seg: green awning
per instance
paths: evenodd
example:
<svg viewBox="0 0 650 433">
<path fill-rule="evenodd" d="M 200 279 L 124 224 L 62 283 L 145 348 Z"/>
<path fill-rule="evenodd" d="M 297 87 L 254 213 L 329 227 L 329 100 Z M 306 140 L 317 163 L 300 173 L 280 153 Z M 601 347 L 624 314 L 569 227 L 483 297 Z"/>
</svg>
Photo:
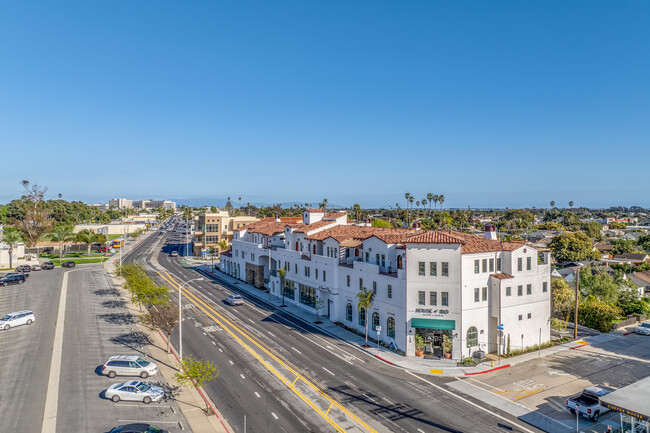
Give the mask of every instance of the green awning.
<svg viewBox="0 0 650 433">
<path fill-rule="evenodd" d="M 445 330 L 455 330 L 455 320 L 430 319 L 418 318 L 412 318 L 411 321 L 411 326 L 414 328 L 434 329 Z"/>
</svg>

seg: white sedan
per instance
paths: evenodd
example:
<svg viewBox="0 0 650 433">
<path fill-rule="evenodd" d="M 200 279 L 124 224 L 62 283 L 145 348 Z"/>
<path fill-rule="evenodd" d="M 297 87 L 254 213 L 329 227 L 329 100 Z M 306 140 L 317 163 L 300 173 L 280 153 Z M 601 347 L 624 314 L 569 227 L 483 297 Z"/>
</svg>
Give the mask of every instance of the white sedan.
<svg viewBox="0 0 650 433">
<path fill-rule="evenodd" d="M 153 401 L 158 401 L 162 399 L 164 395 L 164 390 L 159 387 L 150 385 L 141 381 L 129 381 L 112 385 L 105 391 L 105 396 L 115 402 L 119 402 L 120 400 L 137 401 L 141 401 L 147 404 Z"/>
<path fill-rule="evenodd" d="M 244 302 L 244 300 L 241 296 L 236 294 L 232 294 L 227 297 L 226 300 L 227 303 L 233 306 L 238 305 L 242 305 Z"/>
<path fill-rule="evenodd" d="M 641 325 L 642 326 L 637 327 L 635 332 L 637 333 L 635 334 L 646 335 L 650 335 L 650 327 Z"/>
</svg>

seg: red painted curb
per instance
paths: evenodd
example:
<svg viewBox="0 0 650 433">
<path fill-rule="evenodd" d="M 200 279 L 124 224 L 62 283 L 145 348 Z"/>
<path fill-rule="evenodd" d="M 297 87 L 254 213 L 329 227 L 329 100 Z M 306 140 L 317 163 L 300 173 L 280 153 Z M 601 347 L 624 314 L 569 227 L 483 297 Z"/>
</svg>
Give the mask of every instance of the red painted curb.
<svg viewBox="0 0 650 433">
<path fill-rule="evenodd" d="M 480 372 L 470 373 L 465 373 L 465 376 L 470 376 L 488 373 L 491 372 L 510 367 L 510 364 L 506 364 L 506 365 L 501 366 L 488 370 Z"/>
<path fill-rule="evenodd" d="M 374 355 L 375 357 L 384 362 L 390 365 L 396 365 L 396 364 L 379 356 L 380 355 Z"/>
<path fill-rule="evenodd" d="M 624 336 L 632 334 L 630 333 L 632 332 L 627 332 L 623 334 Z"/>
<path fill-rule="evenodd" d="M 582 348 L 588 346 L 588 344 L 584 344 L 586 345 L 580 345 L 572 347 L 569 348 L 569 350 L 577 349 Z"/>
</svg>

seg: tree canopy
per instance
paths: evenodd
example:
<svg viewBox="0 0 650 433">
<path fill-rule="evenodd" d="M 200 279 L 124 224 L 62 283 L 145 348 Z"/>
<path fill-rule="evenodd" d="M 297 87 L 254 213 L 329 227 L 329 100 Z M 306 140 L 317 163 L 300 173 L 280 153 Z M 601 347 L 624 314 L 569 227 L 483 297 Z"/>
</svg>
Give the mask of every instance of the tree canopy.
<svg viewBox="0 0 650 433">
<path fill-rule="evenodd" d="M 594 260 L 600 258 L 600 253 L 594 250 L 591 239 L 585 234 L 580 232 L 575 233 L 567 232 L 558 234 L 549 244 L 549 247 L 552 251 L 553 255 L 559 263 L 564 263 L 573 261 L 590 260 Z"/>
</svg>

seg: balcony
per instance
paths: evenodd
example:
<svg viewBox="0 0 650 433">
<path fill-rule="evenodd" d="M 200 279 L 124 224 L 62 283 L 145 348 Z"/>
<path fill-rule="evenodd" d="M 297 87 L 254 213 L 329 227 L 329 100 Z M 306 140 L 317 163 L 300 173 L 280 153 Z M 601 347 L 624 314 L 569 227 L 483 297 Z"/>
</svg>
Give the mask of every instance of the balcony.
<svg viewBox="0 0 650 433">
<path fill-rule="evenodd" d="M 302 253 L 301 252 L 300 257 L 302 260 L 306 260 L 311 261 L 311 255 L 306 254 Z"/>
</svg>

